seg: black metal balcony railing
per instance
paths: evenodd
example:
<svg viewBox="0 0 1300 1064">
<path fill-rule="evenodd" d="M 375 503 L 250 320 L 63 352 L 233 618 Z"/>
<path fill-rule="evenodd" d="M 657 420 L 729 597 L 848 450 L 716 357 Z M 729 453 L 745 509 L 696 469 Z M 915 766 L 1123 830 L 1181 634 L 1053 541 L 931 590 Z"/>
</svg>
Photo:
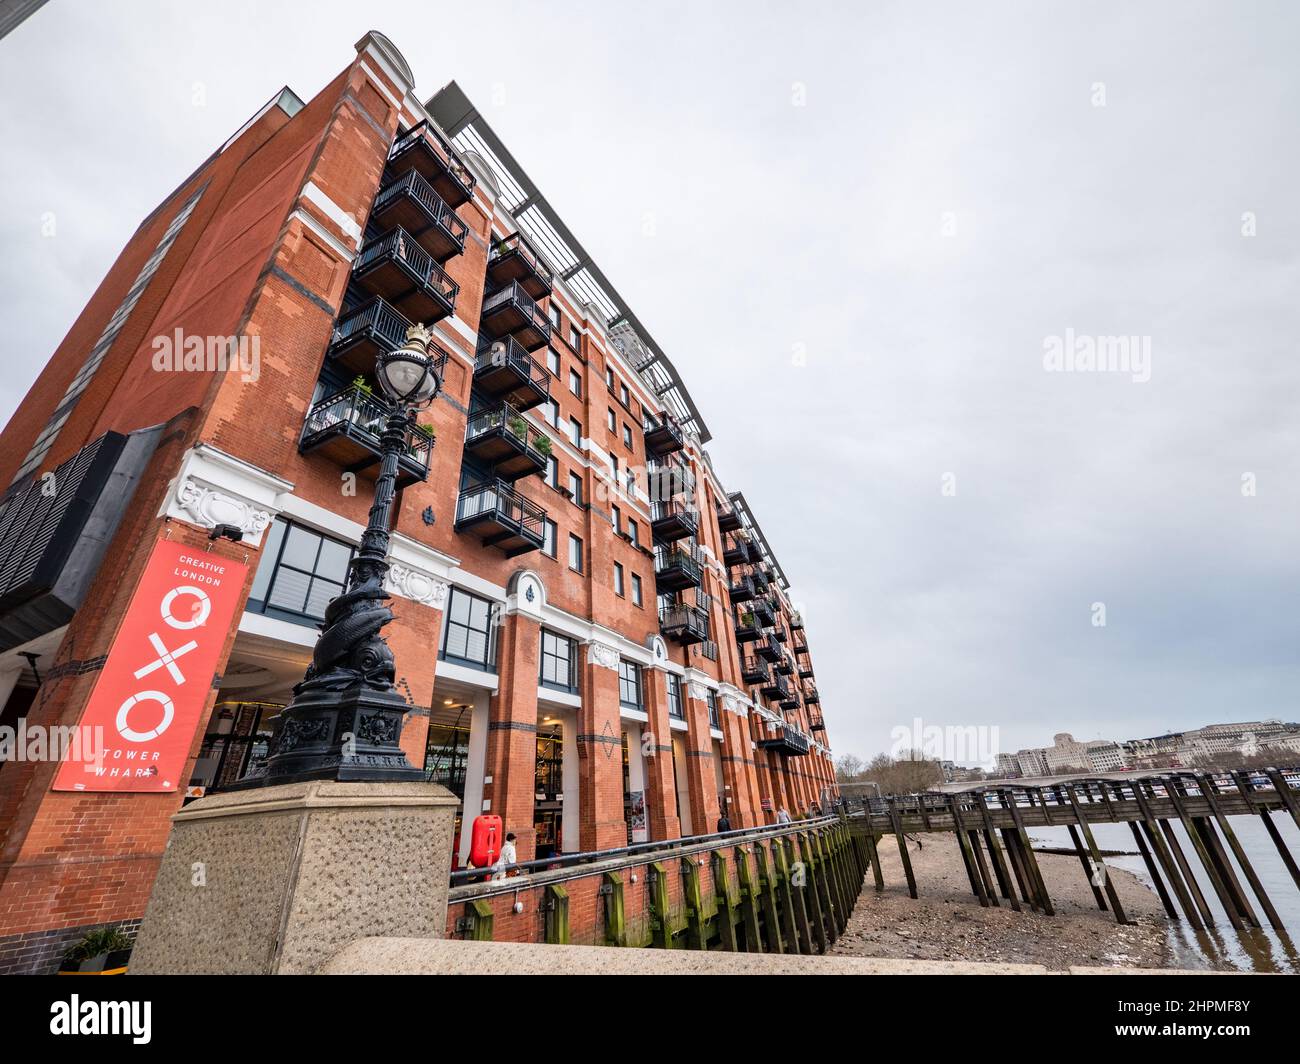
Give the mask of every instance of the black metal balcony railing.
<svg viewBox="0 0 1300 1064">
<path fill-rule="evenodd" d="M 789 639 L 789 634 L 785 627 L 779 623 L 778 623 L 774 629 L 774 634 L 779 643 L 786 644 Z"/>
<path fill-rule="evenodd" d="M 757 618 L 761 627 L 770 627 L 774 625 L 776 616 L 775 607 L 771 600 L 760 595 L 752 603 L 750 608 Z"/>
<path fill-rule="evenodd" d="M 551 438 L 534 426 L 510 403 L 502 403 L 469 416 L 466 426 L 465 451 L 481 463 L 492 467 L 494 475 L 500 479 L 514 481 L 524 476 L 544 472 L 551 452 Z"/>
<path fill-rule="evenodd" d="M 652 500 L 666 500 L 675 498 L 686 501 L 694 500 L 696 492 L 696 479 L 693 472 L 679 457 L 669 455 L 657 458 L 653 457 L 647 462 L 647 490 Z"/>
<path fill-rule="evenodd" d="M 484 396 L 507 401 L 521 412 L 545 402 L 550 398 L 550 376 L 545 365 L 510 336 L 497 340 L 485 338 L 480 341 L 476 357 L 473 386 Z"/>
<path fill-rule="evenodd" d="M 764 683 L 760 686 L 760 690 L 763 695 L 771 700 L 785 700 L 790 698 L 792 694 L 792 689 L 787 679 L 778 673 L 772 673 Z"/>
<path fill-rule="evenodd" d="M 787 713 L 795 711 L 801 707 L 802 703 L 797 691 L 792 690 L 789 697 L 782 699 L 780 703 L 780 707 L 782 711 Z"/>
<path fill-rule="evenodd" d="M 499 479 L 462 489 L 458 499 L 455 526 L 457 532 L 472 530 L 480 534 L 485 545 L 498 547 L 509 557 L 542 548 L 547 511 Z"/>
<path fill-rule="evenodd" d="M 815 685 L 805 685 L 804 692 L 804 701 L 809 705 L 818 705 L 820 702 L 820 697 L 817 689 Z"/>
<path fill-rule="evenodd" d="M 759 565 L 755 565 L 749 570 L 756 588 L 760 592 L 764 592 L 768 589 L 770 581 L 769 574 L 765 568 Z"/>
<path fill-rule="evenodd" d="M 758 685 L 766 683 L 770 676 L 770 668 L 768 664 L 755 656 L 747 655 L 741 661 L 741 675 L 744 682 L 749 685 Z"/>
<path fill-rule="evenodd" d="M 718 502 L 715 506 L 717 513 L 717 518 L 720 530 L 724 533 L 734 532 L 743 528 L 743 522 L 739 513 Z"/>
<path fill-rule="evenodd" d="M 810 749 L 810 739 L 801 732 L 789 725 L 778 725 L 775 734 L 765 736 L 759 740 L 757 744 L 760 748 L 793 756 L 806 755 Z"/>
<path fill-rule="evenodd" d="M 553 272 L 522 234 L 517 232 L 492 243 L 490 248 L 487 270 L 488 278 L 493 288 L 501 287 L 511 282 L 518 282 L 532 299 L 541 299 L 550 295 L 553 288 Z"/>
<path fill-rule="evenodd" d="M 463 252 L 468 227 L 417 170 L 412 169 L 399 176 L 392 178 L 381 187 L 372 207 L 371 218 L 384 228 L 402 227 L 440 263 Z"/>
<path fill-rule="evenodd" d="M 328 353 L 329 360 L 356 374 L 365 374 L 371 372 L 379 355 L 402 345 L 405 341 L 406 331 L 412 323 L 408 318 L 381 298 L 375 297 L 339 318 L 334 328 Z M 439 349 L 443 365 L 438 367 L 440 375 L 445 367 L 446 352 Z"/>
<path fill-rule="evenodd" d="M 688 645 L 705 642 L 709 639 L 709 617 L 707 611 L 699 606 L 686 603 L 674 603 L 660 608 L 660 625 L 663 635 L 676 641 L 682 645 Z"/>
<path fill-rule="evenodd" d="M 643 417 L 643 429 L 647 454 L 662 456 L 680 450 L 684 447 L 685 439 L 682 427 L 669 413 L 665 412 L 659 417 L 647 414 Z"/>
<path fill-rule="evenodd" d="M 749 546 L 747 535 L 742 532 L 736 532 L 726 537 L 724 541 L 723 562 L 728 567 L 745 566 L 749 560 L 748 550 Z"/>
<path fill-rule="evenodd" d="M 375 239 L 361 249 L 353 265 L 353 276 L 358 285 L 371 294 L 382 297 L 408 317 L 426 324 L 453 314 L 459 288 L 426 251 L 403 228 L 397 228 Z"/>
<path fill-rule="evenodd" d="M 308 413 L 300 441 L 300 452 L 321 452 L 349 472 L 376 471 L 381 459 L 381 438 L 390 410 L 389 404 L 361 387 L 354 385 L 315 404 Z M 427 478 L 433 442 L 432 436 L 413 425 L 408 425 L 405 437 L 405 448 L 398 461 L 398 485 L 404 485 Z"/>
<path fill-rule="evenodd" d="M 471 199 L 476 182 L 475 177 L 460 159 L 450 144 L 435 128 L 423 121 L 398 136 L 390 152 L 388 167 L 390 173 L 399 174 L 415 168 L 429 181 L 443 201 L 453 207 L 458 207 Z"/>
<path fill-rule="evenodd" d="M 691 587 L 699 587 L 702 577 L 702 564 L 697 548 L 686 549 L 679 546 L 673 547 L 660 546 L 655 548 L 655 569 L 656 583 L 660 593 L 678 591 Z"/>
<path fill-rule="evenodd" d="M 550 342 L 550 320 L 519 282 L 511 282 L 484 297 L 480 322 L 481 329 L 496 339 L 510 335 L 528 351 L 536 350 Z"/>
<path fill-rule="evenodd" d="M 762 632 L 759 638 L 756 642 L 755 653 L 772 663 L 779 661 L 782 656 L 782 650 L 770 632 Z"/>
<path fill-rule="evenodd" d="M 810 660 L 805 657 L 800 657 L 797 662 L 798 677 L 805 680 L 812 678 L 814 674 Z"/>
<path fill-rule="evenodd" d="M 795 636 L 793 647 L 793 651 L 798 655 L 806 655 L 808 652 L 808 647 L 806 637 L 801 633 Z"/>
<path fill-rule="evenodd" d="M 752 611 L 737 611 L 735 619 L 735 634 L 737 643 L 741 645 L 758 640 L 760 634 L 760 630 Z"/>
<path fill-rule="evenodd" d="M 729 586 L 729 593 L 732 603 L 738 604 L 752 600 L 756 593 L 751 578 L 745 574 L 732 577 Z"/>
<path fill-rule="evenodd" d="M 804 628 L 804 621 L 799 611 L 792 611 L 790 615 L 790 629 L 793 631 L 802 631 Z"/>
<path fill-rule="evenodd" d="M 653 538 L 661 542 L 668 543 L 695 536 L 698 531 L 698 516 L 694 507 L 675 499 L 653 501 L 651 507 L 651 527 Z"/>
<path fill-rule="evenodd" d="M 823 718 L 820 713 L 810 714 L 810 720 L 809 724 L 811 732 L 820 732 L 825 734 L 826 728 Z"/>
<path fill-rule="evenodd" d="M 782 652 L 776 664 L 776 668 L 777 672 L 785 676 L 792 676 L 795 670 L 793 661 L 787 653 Z"/>
</svg>

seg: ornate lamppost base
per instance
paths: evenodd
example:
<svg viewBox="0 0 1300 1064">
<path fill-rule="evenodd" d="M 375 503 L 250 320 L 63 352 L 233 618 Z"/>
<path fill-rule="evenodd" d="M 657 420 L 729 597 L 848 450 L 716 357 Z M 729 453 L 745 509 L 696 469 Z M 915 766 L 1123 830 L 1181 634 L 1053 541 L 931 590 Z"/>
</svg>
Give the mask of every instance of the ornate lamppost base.
<svg viewBox="0 0 1300 1064">
<path fill-rule="evenodd" d="M 275 754 L 265 773 L 242 780 L 238 787 L 259 787 L 310 780 L 424 782 L 424 772 L 411 764 L 398 744 L 404 717 L 410 707 L 395 690 L 378 691 L 362 682 L 340 690 L 310 688 L 300 692 L 281 714 Z"/>
</svg>

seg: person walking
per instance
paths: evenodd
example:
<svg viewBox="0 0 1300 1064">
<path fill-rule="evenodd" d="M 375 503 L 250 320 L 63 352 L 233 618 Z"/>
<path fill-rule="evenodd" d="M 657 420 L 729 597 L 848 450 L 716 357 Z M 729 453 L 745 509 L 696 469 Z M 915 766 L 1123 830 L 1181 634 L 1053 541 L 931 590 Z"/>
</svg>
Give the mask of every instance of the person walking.
<svg viewBox="0 0 1300 1064">
<path fill-rule="evenodd" d="M 516 836 L 512 831 L 506 835 L 499 859 L 493 867 L 492 880 L 506 879 L 507 869 L 517 863 Z"/>
<path fill-rule="evenodd" d="M 717 821 L 716 833 L 721 834 L 732 831 L 731 823 L 724 810 Z"/>
</svg>

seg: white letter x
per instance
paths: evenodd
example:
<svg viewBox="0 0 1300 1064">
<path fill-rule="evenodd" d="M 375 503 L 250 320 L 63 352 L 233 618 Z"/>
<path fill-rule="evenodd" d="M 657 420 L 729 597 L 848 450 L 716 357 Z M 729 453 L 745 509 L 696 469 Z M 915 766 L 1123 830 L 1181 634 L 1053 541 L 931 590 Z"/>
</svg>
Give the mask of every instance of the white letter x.
<svg viewBox="0 0 1300 1064">
<path fill-rule="evenodd" d="M 192 640 L 184 644 L 174 651 L 168 651 L 165 645 L 156 632 L 147 636 L 160 657 L 136 671 L 134 675 L 138 680 L 165 665 L 176 684 L 180 685 L 185 682 L 185 677 L 175 663 L 176 659 L 198 647 L 197 642 Z"/>
</svg>

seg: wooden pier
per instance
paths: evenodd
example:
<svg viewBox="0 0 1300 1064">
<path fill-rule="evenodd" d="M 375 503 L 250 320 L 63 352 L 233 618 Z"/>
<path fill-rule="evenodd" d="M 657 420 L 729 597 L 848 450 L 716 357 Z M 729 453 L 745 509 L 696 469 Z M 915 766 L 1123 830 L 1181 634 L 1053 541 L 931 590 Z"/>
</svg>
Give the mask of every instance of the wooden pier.
<svg viewBox="0 0 1300 1064">
<path fill-rule="evenodd" d="M 948 832 L 956 834 L 972 891 L 983 907 L 1005 904 L 1020 912 L 1022 904 L 1050 915 L 1054 910 L 1027 833 L 1033 827 L 1066 827 L 1099 909 L 1112 912 L 1119 923 L 1129 923 L 1090 826 L 1097 823 L 1127 823 L 1164 909 L 1171 919 L 1183 919 L 1198 930 L 1216 923 L 1193 868 L 1193 861 L 1201 865 L 1230 925 L 1239 931 L 1268 925 L 1280 932 L 1286 929 L 1232 828 L 1232 817 L 1258 816 L 1299 890 L 1300 870 L 1271 816 L 1275 812 L 1288 813 L 1300 829 L 1300 769 L 1266 769 L 1225 773 L 1175 772 L 1119 778 L 1079 778 L 1038 785 L 992 784 L 959 792 L 844 799 L 843 808 L 851 833 L 865 840 L 877 892 L 884 887 L 875 850 L 889 834 L 896 839 L 910 896 L 917 898 L 916 882 L 905 843 L 906 834 Z M 1180 823 L 1191 850 L 1188 854 L 1172 827 Z"/>
</svg>

